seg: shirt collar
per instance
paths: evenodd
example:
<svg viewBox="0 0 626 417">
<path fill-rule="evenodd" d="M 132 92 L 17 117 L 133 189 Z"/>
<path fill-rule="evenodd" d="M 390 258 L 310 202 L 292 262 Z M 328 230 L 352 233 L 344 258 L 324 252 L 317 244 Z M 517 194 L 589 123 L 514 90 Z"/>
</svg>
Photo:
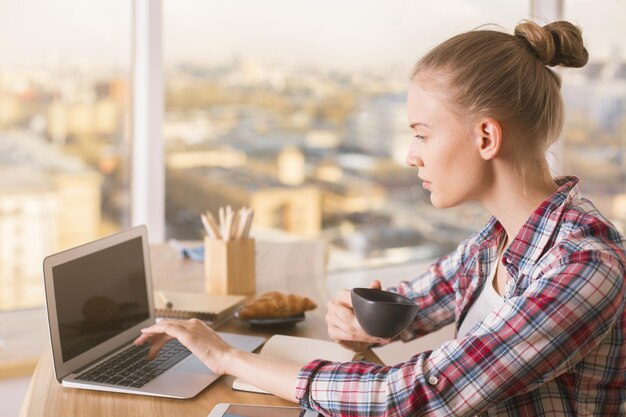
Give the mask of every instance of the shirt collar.
<svg viewBox="0 0 626 417">
<path fill-rule="evenodd" d="M 514 266 L 521 271 L 527 266 L 533 266 L 545 252 L 546 247 L 552 236 L 557 230 L 564 206 L 579 196 L 579 178 L 572 176 L 564 176 L 553 179 L 559 188 L 535 209 L 504 253 L 504 257 L 508 263 Z M 505 232 L 504 228 L 496 218 L 492 217 L 485 227 L 479 232 L 476 241 L 481 248 L 486 246 L 490 247 L 498 244 Z"/>
</svg>

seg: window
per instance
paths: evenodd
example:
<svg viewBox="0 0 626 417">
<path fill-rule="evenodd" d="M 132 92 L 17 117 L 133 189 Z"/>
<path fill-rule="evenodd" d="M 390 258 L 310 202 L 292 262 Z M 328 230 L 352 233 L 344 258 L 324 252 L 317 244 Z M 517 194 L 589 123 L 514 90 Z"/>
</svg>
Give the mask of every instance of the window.
<svg viewBox="0 0 626 417">
<path fill-rule="evenodd" d="M 565 171 L 581 177 L 581 190 L 623 233 L 626 229 L 626 61 L 626 38 L 624 28 L 626 24 L 626 3 L 616 0 L 605 1 L 600 9 L 595 2 L 584 0 L 566 1 L 563 17 L 581 26 L 590 55 L 589 63 L 581 69 L 568 69 L 561 72 L 563 79 L 563 92 L 567 113 L 566 123 L 563 135 L 563 152 L 562 159 Z"/>
<path fill-rule="evenodd" d="M 404 98 L 408 72 L 419 56 L 446 37 L 491 21 L 511 30 L 521 17 L 528 17 L 528 1 L 402 2 L 363 4 L 354 0 L 336 3 L 275 0 L 262 4 L 246 2 L 163 1 L 165 74 L 166 230 L 168 238 L 200 238 L 199 212 L 227 204 L 256 208 L 256 227 L 278 228 L 294 234 L 327 237 L 332 243 L 331 268 L 355 267 L 433 257 L 446 252 L 487 219 L 484 210 L 472 205 L 443 211 L 432 208 L 425 193 L 417 186 L 414 171 L 402 165 L 407 139 Z M 68 0 L 55 4 L 26 0 L 0 6 L 0 164 L 0 310 L 41 304 L 41 260 L 47 255 L 129 225 L 128 161 L 130 22 L 130 3 L 120 0 L 105 2 Z M 581 176 L 583 190 L 611 220 L 624 230 L 626 207 L 624 156 L 626 98 L 623 32 L 625 13 L 622 1 L 610 0 L 599 9 L 589 0 L 572 0 L 564 2 L 564 17 L 581 25 L 591 53 L 590 64 L 581 70 L 563 70 L 563 91 L 568 112 L 560 154 L 563 171 Z"/>
<path fill-rule="evenodd" d="M 58 3 L 25 0 L 18 2 L 4 2 L 0 7 L 0 155 L 0 293 L 0 310 L 34 306 L 43 304 L 42 260 L 47 255 L 94 239 L 128 225 L 128 126 L 130 35 L 130 5 L 123 0 L 105 2 L 69 0 Z"/>
<path fill-rule="evenodd" d="M 380 2 L 366 3 L 354 0 L 341 2 L 275 1 L 259 3 L 246 1 L 210 2 L 195 0 L 165 1 L 163 7 L 165 82 L 164 144 L 166 155 L 166 228 L 168 237 L 183 239 L 199 238 L 203 235 L 198 213 L 225 205 L 254 207 L 256 228 L 277 228 L 299 235 L 325 237 L 333 244 L 329 268 L 334 269 L 429 258 L 443 254 L 484 223 L 487 214 L 471 204 L 454 210 L 434 211 L 425 192 L 418 186 L 415 171 L 404 166 L 404 155 L 410 139 L 406 118 L 405 92 L 411 67 L 424 52 L 444 39 L 487 22 L 496 22 L 510 30 L 528 12 L 528 2 Z"/>
</svg>

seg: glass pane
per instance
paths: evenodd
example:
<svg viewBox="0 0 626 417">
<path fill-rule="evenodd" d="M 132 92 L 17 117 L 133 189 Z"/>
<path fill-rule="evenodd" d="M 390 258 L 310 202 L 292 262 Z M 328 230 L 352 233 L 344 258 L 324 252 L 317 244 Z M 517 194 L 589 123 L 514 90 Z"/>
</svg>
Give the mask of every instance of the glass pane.
<svg viewBox="0 0 626 417">
<path fill-rule="evenodd" d="M 567 112 L 566 124 L 563 135 L 563 158 L 566 171 L 581 177 L 581 191 L 624 233 L 626 229 L 626 62 L 626 3 L 619 0 L 605 0 L 600 8 L 592 1 L 574 0 L 565 3 L 564 17 L 582 27 L 584 39 L 590 54 L 589 64 L 580 69 L 566 69 L 561 72 L 563 79 L 563 91 Z"/>
<path fill-rule="evenodd" d="M 411 68 L 423 53 L 448 37 L 486 23 L 497 23 L 510 31 L 520 19 L 527 17 L 528 1 L 493 1 L 392 2 L 275 0 L 263 2 L 243 1 L 208 2 L 199 0 L 164 1 L 164 58 L 166 73 L 166 107 L 164 129 L 166 156 L 166 221 L 168 238 L 195 239 L 203 237 L 199 213 L 226 205 L 254 207 L 256 229 L 272 229 L 305 236 L 324 237 L 332 243 L 330 270 L 430 258 L 446 253 L 485 222 L 488 216 L 479 208 L 470 204 L 451 210 L 435 210 L 419 184 L 416 171 L 404 166 L 404 156 L 411 138 L 406 119 L 405 93 Z"/>
<path fill-rule="evenodd" d="M 130 30 L 131 5 L 125 0 L 100 1 L 68 0 L 53 2 L 24 0 L 0 3 L 0 146 L 0 285 L 0 311 L 43 304 L 42 259 L 49 254 L 84 243 L 128 224 L 128 137 Z"/>
</svg>

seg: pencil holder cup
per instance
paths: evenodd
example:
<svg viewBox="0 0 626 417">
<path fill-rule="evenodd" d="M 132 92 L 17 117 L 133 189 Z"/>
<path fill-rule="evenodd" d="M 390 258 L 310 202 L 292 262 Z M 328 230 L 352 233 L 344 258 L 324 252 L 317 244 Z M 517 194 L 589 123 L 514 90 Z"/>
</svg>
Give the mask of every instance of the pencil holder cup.
<svg viewBox="0 0 626 417">
<path fill-rule="evenodd" d="M 219 295 L 227 295 L 231 294 L 242 295 L 251 295 L 256 293 L 255 246 L 255 239 L 242 239 L 227 241 L 208 238 L 204 239 L 205 258 L 204 262 L 205 274 L 205 289 L 207 293 Z"/>
</svg>

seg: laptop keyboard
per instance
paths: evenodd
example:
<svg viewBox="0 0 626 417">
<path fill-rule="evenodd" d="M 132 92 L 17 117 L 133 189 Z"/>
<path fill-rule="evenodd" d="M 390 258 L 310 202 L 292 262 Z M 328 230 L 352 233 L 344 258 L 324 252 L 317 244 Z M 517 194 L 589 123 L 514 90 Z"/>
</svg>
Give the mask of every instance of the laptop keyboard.
<svg viewBox="0 0 626 417">
<path fill-rule="evenodd" d="M 138 347 L 133 345 L 98 365 L 80 374 L 76 379 L 86 381 L 138 388 L 143 386 L 192 353 L 176 340 L 172 339 L 161 348 L 157 357 L 151 361 L 146 358 L 149 348 L 149 343 Z"/>
</svg>

